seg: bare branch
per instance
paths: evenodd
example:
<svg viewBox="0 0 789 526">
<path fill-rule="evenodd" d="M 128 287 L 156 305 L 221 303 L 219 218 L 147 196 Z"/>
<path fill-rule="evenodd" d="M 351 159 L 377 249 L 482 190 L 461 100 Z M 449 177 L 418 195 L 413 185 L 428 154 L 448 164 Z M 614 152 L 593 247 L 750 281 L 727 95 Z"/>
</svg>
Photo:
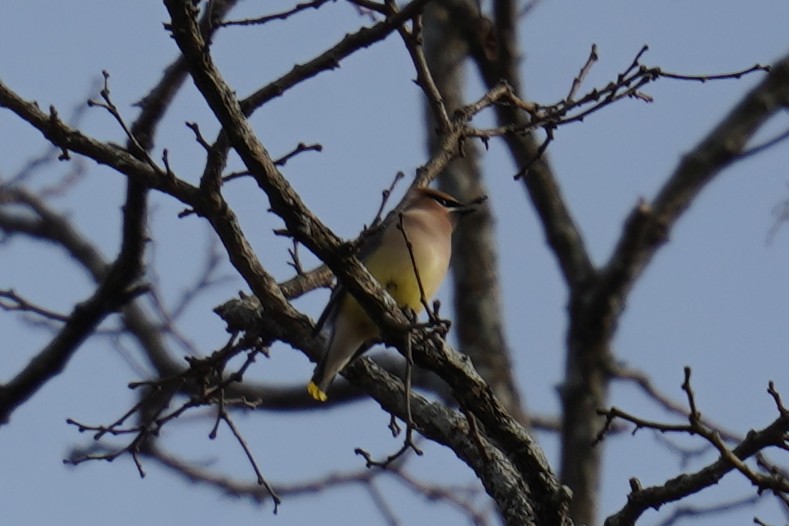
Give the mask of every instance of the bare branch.
<svg viewBox="0 0 789 526">
<path fill-rule="evenodd" d="M 277 513 L 279 504 L 281 503 L 281 498 L 266 480 L 263 476 L 245 440 L 226 411 L 222 410 L 219 417 L 226 423 L 239 443 L 253 468 L 257 478 L 257 483 L 265 488 L 270 495 L 274 503 L 273 514 Z"/>
<path fill-rule="evenodd" d="M 574 98 L 595 62 L 599 59 L 598 54 L 597 45 L 593 43 L 589 57 L 577 76 L 574 79 L 568 95 L 564 99 L 568 101 L 573 101 Z"/>
<path fill-rule="evenodd" d="M 752 66 L 738 71 L 721 74 L 697 75 L 692 75 L 672 73 L 663 71 L 661 69 L 657 68 L 658 75 L 664 78 L 684 80 L 698 81 L 702 83 L 713 80 L 720 80 L 739 79 L 748 74 L 760 71 L 763 72 L 770 72 L 772 66 L 766 65 L 756 64 Z"/>
<path fill-rule="evenodd" d="M 109 81 L 110 75 L 105 69 L 102 73 L 104 84 L 100 92 L 103 102 L 93 100 L 93 99 L 88 100 L 88 106 L 93 107 L 101 107 L 108 111 L 113 117 L 125 133 L 127 137 L 129 145 L 129 150 L 132 154 L 148 163 L 153 170 L 161 173 L 164 172 L 152 159 L 144 147 L 140 143 L 124 121 L 117 108 L 112 101 L 110 95 Z"/>
<path fill-rule="evenodd" d="M 608 517 L 605 522 L 606 526 L 615 526 L 634 523 L 645 510 L 678 500 L 715 484 L 725 475 L 733 470 L 737 470 L 755 485 L 760 493 L 765 490 L 771 490 L 778 498 L 789 493 L 789 479 L 773 471 L 765 475 L 756 472 L 745 463 L 746 459 L 756 456 L 769 447 L 782 447 L 789 429 L 789 414 L 783 412 L 768 426 L 760 430 L 752 431 L 731 450 L 726 446 L 717 432 L 701 423 L 692 388 L 690 384 L 690 369 L 686 368 L 684 381 L 682 387 L 688 397 L 689 411 L 688 424 L 667 424 L 645 420 L 613 407 L 600 413 L 605 415 L 607 424 L 617 417 L 635 425 L 635 431 L 642 428 L 653 429 L 662 433 L 684 433 L 699 436 L 718 450 L 719 456 L 717 460 L 695 473 L 685 474 L 667 481 L 662 485 L 645 488 L 635 486 L 628 497 L 628 503 L 617 513 Z"/>
<path fill-rule="evenodd" d="M 255 18 L 251 18 L 236 20 L 221 21 L 217 25 L 222 27 L 231 26 L 259 26 L 275 20 L 283 21 L 300 12 L 309 9 L 315 9 L 315 11 L 330 0 L 313 0 L 298 4 L 289 10 L 278 13 L 263 16 Z"/>
<path fill-rule="evenodd" d="M 79 346 L 105 317 L 144 291 L 144 289 L 132 286 L 142 270 L 142 251 L 144 244 L 142 229 L 128 225 L 128 231 L 137 231 L 136 235 L 124 236 L 124 245 L 118 257 L 109 270 L 105 279 L 90 298 L 77 306 L 61 330 L 44 349 L 39 352 L 27 366 L 8 382 L 0 386 L 0 425 L 7 424 L 12 412 L 23 403 L 50 379 L 60 373 Z M 139 224 L 138 216 L 143 210 L 134 206 L 129 206 L 126 215 L 131 218 L 125 222 Z"/>
<path fill-rule="evenodd" d="M 616 367 L 611 371 L 615 378 L 633 382 L 652 400 L 659 406 L 665 410 L 676 415 L 686 417 L 688 416 L 687 408 L 660 391 L 655 386 L 647 374 L 641 371 Z M 711 422 L 704 418 L 700 418 L 700 422 L 704 425 L 715 430 L 727 441 L 738 442 L 742 440 L 742 437 L 718 424 Z"/>
<path fill-rule="evenodd" d="M 706 506 L 679 505 L 674 508 L 669 516 L 657 524 L 657 526 L 671 526 L 682 521 L 683 519 L 699 517 L 707 517 L 726 513 L 738 509 L 755 505 L 763 496 L 758 494 L 718 504 Z"/>
<path fill-rule="evenodd" d="M 12 288 L 7 290 L 0 290 L 0 309 L 11 312 L 15 311 L 20 312 L 29 312 L 50 320 L 61 322 L 68 322 L 68 316 L 61 314 L 39 306 L 18 295 Z"/>
</svg>

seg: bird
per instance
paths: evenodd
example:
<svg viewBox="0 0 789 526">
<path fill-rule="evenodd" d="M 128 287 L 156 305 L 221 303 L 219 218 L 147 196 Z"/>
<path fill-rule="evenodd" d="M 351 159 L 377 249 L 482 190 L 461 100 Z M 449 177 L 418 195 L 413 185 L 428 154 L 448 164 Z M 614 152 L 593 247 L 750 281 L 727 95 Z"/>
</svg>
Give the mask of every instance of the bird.
<svg viewBox="0 0 789 526">
<path fill-rule="evenodd" d="M 413 187 L 407 192 L 401 214 L 390 213 L 379 230 L 359 247 L 358 257 L 370 273 L 392 297 L 399 307 L 419 313 L 423 308 L 423 303 L 435 294 L 447 273 L 451 256 L 452 234 L 460 218 L 476 209 L 477 200 L 469 204 L 462 203 L 446 193 L 426 187 Z M 328 344 L 307 387 L 308 393 L 317 401 L 324 402 L 328 399 L 327 392 L 336 375 L 358 354 L 365 349 L 364 344 L 379 336 L 379 329 L 355 298 L 338 283 L 316 325 L 316 333 L 326 325 L 329 329 Z M 410 251 L 406 238 L 411 246 Z"/>
</svg>

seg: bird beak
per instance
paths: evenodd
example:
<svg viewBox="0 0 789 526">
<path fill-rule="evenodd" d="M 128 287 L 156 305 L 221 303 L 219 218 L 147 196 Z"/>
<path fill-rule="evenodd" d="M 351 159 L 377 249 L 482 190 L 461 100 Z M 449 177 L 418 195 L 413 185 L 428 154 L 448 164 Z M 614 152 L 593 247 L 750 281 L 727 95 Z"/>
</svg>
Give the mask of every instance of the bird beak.
<svg viewBox="0 0 789 526">
<path fill-rule="evenodd" d="M 459 218 L 467 215 L 478 210 L 482 204 L 488 199 L 488 195 L 483 195 L 476 198 L 469 202 L 457 207 L 453 207 L 451 211 L 455 215 Z"/>
</svg>

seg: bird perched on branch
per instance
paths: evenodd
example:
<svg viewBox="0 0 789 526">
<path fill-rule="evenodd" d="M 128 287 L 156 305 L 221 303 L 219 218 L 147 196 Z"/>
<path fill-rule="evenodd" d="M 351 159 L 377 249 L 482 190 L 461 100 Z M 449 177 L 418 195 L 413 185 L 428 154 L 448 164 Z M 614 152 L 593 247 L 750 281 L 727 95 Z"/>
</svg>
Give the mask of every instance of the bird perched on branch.
<svg viewBox="0 0 789 526">
<path fill-rule="evenodd" d="M 408 308 L 417 313 L 423 309 L 423 304 L 434 295 L 446 275 L 450 261 L 452 233 L 460 217 L 472 211 L 483 198 L 468 204 L 461 203 L 449 195 L 429 188 L 413 188 L 407 193 L 403 212 L 388 215 L 382 228 L 362 245 L 357 256 L 371 274 L 392 297 L 401 308 Z M 379 330 L 358 302 L 338 284 L 316 325 L 317 332 L 326 324 L 330 330 L 327 348 L 317 366 L 307 389 L 312 398 L 322 402 L 327 400 L 327 391 L 336 375 L 356 356 L 366 342 L 378 336 Z"/>
</svg>

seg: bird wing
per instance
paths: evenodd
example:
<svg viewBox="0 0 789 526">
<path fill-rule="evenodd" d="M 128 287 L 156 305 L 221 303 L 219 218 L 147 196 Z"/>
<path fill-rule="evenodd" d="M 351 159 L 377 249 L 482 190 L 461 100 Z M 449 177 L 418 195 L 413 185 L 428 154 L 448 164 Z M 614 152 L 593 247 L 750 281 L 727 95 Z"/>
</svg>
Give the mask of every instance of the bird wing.
<svg viewBox="0 0 789 526">
<path fill-rule="evenodd" d="M 316 323 L 313 331 L 313 335 L 319 334 L 326 324 L 332 325 L 339 309 L 337 308 L 347 293 L 340 283 L 337 284 L 332 291 L 328 302 Z"/>
<path fill-rule="evenodd" d="M 317 321 L 312 334 L 318 334 L 326 325 L 331 326 L 333 325 L 341 304 L 347 294 L 347 290 L 338 282 L 333 289 L 326 306 Z M 384 233 L 388 226 L 396 219 L 392 211 L 374 229 L 362 234 L 367 236 L 357 250 L 356 255 L 359 260 L 363 263 L 380 243 Z"/>
</svg>

